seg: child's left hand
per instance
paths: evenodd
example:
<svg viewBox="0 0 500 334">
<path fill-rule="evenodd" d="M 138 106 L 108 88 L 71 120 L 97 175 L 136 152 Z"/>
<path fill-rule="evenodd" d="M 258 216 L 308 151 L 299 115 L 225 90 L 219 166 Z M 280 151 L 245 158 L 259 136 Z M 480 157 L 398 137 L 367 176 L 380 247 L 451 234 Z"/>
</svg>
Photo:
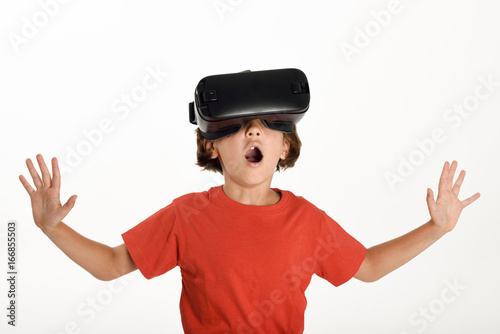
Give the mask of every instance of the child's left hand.
<svg viewBox="0 0 500 334">
<path fill-rule="evenodd" d="M 453 180 L 458 163 L 454 160 L 450 166 L 449 162 L 445 162 L 440 179 L 437 200 L 434 200 L 434 193 L 429 187 L 427 190 L 427 201 L 429 212 L 431 216 L 431 221 L 445 233 L 451 231 L 455 226 L 463 209 L 475 201 L 481 196 L 477 193 L 470 197 L 462 201 L 458 199 L 458 195 L 465 176 L 465 171 L 461 171 L 454 185 Z"/>
</svg>

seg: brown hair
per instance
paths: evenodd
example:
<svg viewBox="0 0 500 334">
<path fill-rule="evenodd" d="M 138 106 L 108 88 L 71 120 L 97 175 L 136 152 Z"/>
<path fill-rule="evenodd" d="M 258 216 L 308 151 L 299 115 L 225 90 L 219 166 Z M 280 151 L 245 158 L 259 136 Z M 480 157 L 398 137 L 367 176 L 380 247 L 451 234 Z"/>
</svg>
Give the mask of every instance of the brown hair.
<svg viewBox="0 0 500 334">
<path fill-rule="evenodd" d="M 197 165 L 201 167 L 205 170 L 223 173 L 219 158 L 211 159 L 212 152 L 205 149 L 205 140 L 202 136 L 200 130 L 196 128 L 197 140 Z M 282 160 L 280 159 L 276 167 L 276 171 L 280 171 L 294 166 L 300 154 L 301 142 L 296 129 L 295 125 L 291 133 L 284 133 L 284 139 L 288 141 L 290 145 L 286 158 Z"/>
</svg>

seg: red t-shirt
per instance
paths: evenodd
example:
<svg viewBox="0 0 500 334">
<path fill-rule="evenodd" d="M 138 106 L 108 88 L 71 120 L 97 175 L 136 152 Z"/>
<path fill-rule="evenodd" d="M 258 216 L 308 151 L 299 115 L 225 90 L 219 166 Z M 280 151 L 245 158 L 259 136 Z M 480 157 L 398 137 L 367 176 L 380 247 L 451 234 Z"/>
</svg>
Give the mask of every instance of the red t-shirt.
<svg viewBox="0 0 500 334">
<path fill-rule="evenodd" d="M 220 185 L 204 192 L 188 194 L 181 197 L 122 235 L 126 246 L 141 273 L 148 279 L 161 275 L 176 266 L 180 266 L 182 277 L 182 289 L 180 305 L 182 323 L 185 333 L 302 333 L 304 328 L 304 314 L 306 307 L 305 291 L 314 273 L 337 286 L 347 281 L 356 273 L 366 254 L 366 248 L 342 229 L 334 220 L 303 198 L 295 196 L 291 192 L 274 189 L 282 194 L 278 204 L 267 206 L 248 206 L 227 198 Z"/>
</svg>

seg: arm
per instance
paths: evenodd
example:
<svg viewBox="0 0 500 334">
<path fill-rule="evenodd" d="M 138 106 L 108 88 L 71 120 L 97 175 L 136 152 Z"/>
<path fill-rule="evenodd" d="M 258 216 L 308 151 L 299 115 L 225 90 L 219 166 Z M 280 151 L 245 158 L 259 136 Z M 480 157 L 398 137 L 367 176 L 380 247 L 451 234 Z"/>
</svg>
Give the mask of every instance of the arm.
<svg viewBox="0 0 500 334">
<path fill-rule="evenodd" d="M 467 206 L 479 198 L 479 192 L 461 202 L 458 198 L 459 191 L 465 176 L 465 171 L 461 171 L 454 185 L 453 180 L 457 165 L 455 160 L 451 165 L 446 161 L 440 178 L 438 196 L 436 202 L 432 190 L 428 188 L 426 200 L 431 217 L 430 221 L 414 230 L 400 237 L 373 247 L 368 249 L 367 254 L 358 271 L 354 277 L 362 281 L 368 282 L 372 282 L 377 280 L 403 265 L 415 257 L 426 249 L 455 227 L 462 210 Z"/>
<path fill-rule="evenodd" d="M 41 155 L 37 155 L 37 159 L 42 175 L 41 179 L 30 159 L 26 161 L 28 169 L 33 180 L 36 190 L 32 188 L 28 181 L 21 175 L 20 180 L 30 197 L 35 224 L 48 236 L 51 241 L 76 263 L 100 280 L 112 280 L 133 271 L 137 268 L 124 244 L 113 248 L 88 239 L 78 233 L 62 222 L 64 218 L 74 206 L 76 199 L 76 195 L 71 196 L 65 204 L 61 206 L 60 197 L 60 174 L 56 157 L 52 159 L 52 167 L 53 175 L 52 180 L 48 169 Z"/>
</svg>

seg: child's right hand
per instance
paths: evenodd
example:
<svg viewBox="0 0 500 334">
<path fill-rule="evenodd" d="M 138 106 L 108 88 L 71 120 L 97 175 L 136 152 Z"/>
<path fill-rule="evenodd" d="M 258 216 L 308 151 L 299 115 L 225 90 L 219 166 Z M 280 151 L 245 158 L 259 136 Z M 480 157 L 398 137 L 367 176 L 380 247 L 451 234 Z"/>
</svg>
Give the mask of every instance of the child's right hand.
<svg viewBox="0 0 500 334">
<path fill-rule="evenodd" d="M 34 183 L 36 190 L 34 190 L 24 176 L 20 174 L 19 179 L 30 196 L 34 220 L 36 225 L 41 229 L 45 231 L 54 227 L 61 222 L 74 206 L 77 196 L 75 195 L 71 196 L 65 204 L 61 206 L 60 197 L 60 189 L 61 179 L 58 165 L 56 157 L 52 159 L 52 169 L 53 177 L 51 178 L 49 171 L 42 157 L 39 153 L 36 157 L 42 174 L 42 179 L 39 175 L 30 159 L 26 159 L 27 166 Z"/>
</svg>

